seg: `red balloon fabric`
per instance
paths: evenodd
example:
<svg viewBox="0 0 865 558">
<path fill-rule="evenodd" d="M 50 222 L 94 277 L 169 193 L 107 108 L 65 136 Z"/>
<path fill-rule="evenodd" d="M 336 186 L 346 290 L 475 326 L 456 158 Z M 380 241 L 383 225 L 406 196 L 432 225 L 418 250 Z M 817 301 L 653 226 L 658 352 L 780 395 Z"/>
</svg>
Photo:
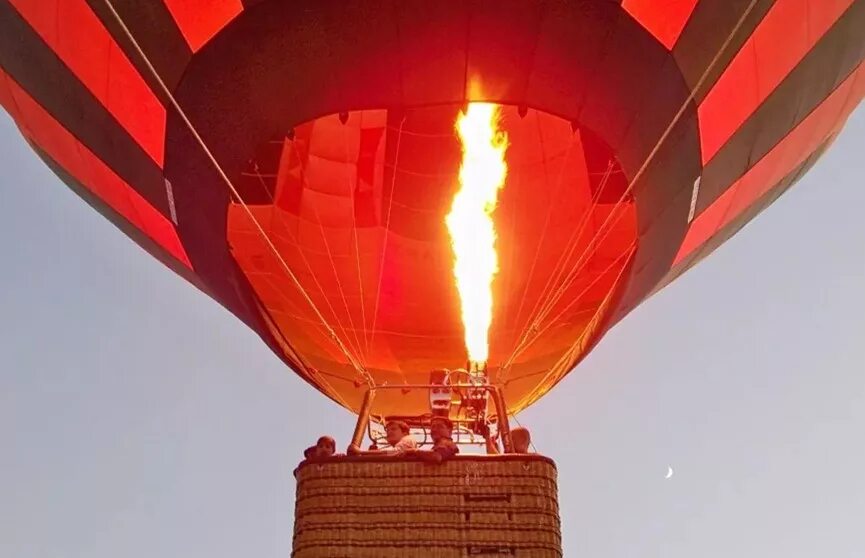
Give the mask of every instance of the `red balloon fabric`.
<svg viewBox="0 0 865 558">
<path fill-rule="evenodd" d="M 493 283 L 494 302 L 488 369 L 490 380 L 503 386 L 511 411 L 536 402 L 580 362 L 608 329 L 646 298 L 699 262 L 787 190 L 824 152 L 865 93 L 865 0 L 684 0 L 673 2 L 587 0 L 440 2 L 229 0 L 210 1 L 54 0 L 0 0 L 0 101 L 37 153 L 68 186 L 133 240 L 244 321 L 300 376 L 346 408 L 357 410 L 366 385 L 426 383 L 434 369 L 464 367 L 466 356 L 445 217 L 455 192 L 461 153 L 453 122 L 468 102 L 481 101 L 501 104 L 501 127 L 509 135 L 508 177 L 494 214 L 500 269 Z M 407 390 L 377 401 L 377 414 L 428 412 L 429 394 Z"/>
</svg>

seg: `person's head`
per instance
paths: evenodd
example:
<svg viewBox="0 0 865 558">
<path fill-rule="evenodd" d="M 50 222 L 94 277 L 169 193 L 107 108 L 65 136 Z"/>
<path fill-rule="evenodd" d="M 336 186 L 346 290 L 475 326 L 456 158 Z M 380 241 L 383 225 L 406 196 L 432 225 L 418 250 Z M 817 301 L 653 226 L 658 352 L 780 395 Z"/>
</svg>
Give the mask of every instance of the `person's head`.
<svg viewBox="0 0 865 558">
<path fill-rule="evenodd" d="M 451 437 L 453 430 L 453 423 L 446 417 L 435 417 L 431 420 L 430 429 L 430 434 L 434 442 L 440 439 Z"/>
<path fill-rule="evenodd" d="M 311 446 L 307 448 L 303 451 L 304 459 L 311 459 L 315 457 L 316 455 L 316 450 L 317 450 L 316 446 Z"/>
<path fill-rule="evenodd" d="M 395 445 L 404 437 L 410 433 L 409 425 L 406 422 L 399 420 L 388 421 L 385 427 L 387 441 L 391 445 Z"/>
<path fill-rule="evenodd" d="M 317 441 L 315 448 L 315 457 L 329 457 L 335 454 L 336 446 L 335 440 L 329 436 L 321 436 Z"/>
<path fill-rule="evenodd" d="M 529 431 L 523 427 L 519 427 L 512 430 L 510 434 L 514 453 L 528 453 L 531 440 Z"/>
</svg>

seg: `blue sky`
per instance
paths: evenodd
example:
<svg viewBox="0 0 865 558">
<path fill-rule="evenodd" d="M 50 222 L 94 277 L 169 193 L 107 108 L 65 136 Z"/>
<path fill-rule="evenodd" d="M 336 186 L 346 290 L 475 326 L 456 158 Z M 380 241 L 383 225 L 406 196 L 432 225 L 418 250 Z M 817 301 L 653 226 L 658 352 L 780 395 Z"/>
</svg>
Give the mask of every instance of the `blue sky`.
<svg viewBox="0 0 865 558">
<path fill-rule="evenodd" d="M 865 448 L 865 249 L 865 109 L 858 109 L 834 147 L 800 183 L 706 261 L 637 309 L 608 335 L 586 361 L 542 401 L 519 417 L 533 432 L 537 448 L 558 461 L 566 556 L 684 558 L 862 556 L 865 551 Z M 144 253 L 61 184 L 27 147 L 6 115 L 0 116 L 0 255 L 0 555 L 17 558 L 282 557 L 290 555 L 294 487 L 292 473 L 302 449 L 321 433 L 333 433 L 342 447 L 353 429 L 353 417 L 300 381 L 238 320 Z M 668 464 L 676 473 L 665 481 Z"/>
</svg>

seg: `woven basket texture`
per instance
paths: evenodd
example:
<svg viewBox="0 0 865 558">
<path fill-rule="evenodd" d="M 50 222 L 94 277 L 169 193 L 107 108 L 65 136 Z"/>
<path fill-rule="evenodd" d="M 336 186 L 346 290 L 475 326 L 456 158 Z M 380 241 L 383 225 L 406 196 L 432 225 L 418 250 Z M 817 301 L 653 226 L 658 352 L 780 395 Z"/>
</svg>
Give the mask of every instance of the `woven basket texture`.
<svg viewBox="0 0 865 558">
<path fill-rule="evenodd" d="M 438 466 L 408 460 L 336 459 L 318 463 L 304 463 L 296 472 L 297 482 L 293 558 L 452 558 L 473 557 L 562 558 L 561 539 L 555 465 L 550 460 L 534 456 L 499 458 L 461 456 Z"/>
</svg>

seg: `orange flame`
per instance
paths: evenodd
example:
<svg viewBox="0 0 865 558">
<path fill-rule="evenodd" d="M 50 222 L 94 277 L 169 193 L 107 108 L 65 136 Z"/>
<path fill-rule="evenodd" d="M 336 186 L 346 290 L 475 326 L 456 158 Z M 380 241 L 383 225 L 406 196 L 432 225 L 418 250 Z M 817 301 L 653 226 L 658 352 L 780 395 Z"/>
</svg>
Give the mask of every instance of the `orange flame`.
<svg viewBox="0 0 865 558">
<path fill-rule="evenodd" d="M 486 103 L 470 103 L 466 112 L 457 119 L 456 128 L 462 144 L 463 157 L 459 173 L 460 189 L 454 197 L 450 212 L 446 218 L 454 254 L 454 274 L 461 301 L 462 319 L 465 331 L 465 343 L 469 360 L 475 363 L 485 363 L 488 358 L 488 333 L 492 318 L 493 299 L 491 282 L 498 271 L 498 260 L 495 245 L 496 235 L 492 214 L 496 206 L 498 191 L 503 187 L 507 173 L 505 154 L 508 145 L 506 134 L 498 129 L 499 111 L 497 105 Z"/>
</svg>

